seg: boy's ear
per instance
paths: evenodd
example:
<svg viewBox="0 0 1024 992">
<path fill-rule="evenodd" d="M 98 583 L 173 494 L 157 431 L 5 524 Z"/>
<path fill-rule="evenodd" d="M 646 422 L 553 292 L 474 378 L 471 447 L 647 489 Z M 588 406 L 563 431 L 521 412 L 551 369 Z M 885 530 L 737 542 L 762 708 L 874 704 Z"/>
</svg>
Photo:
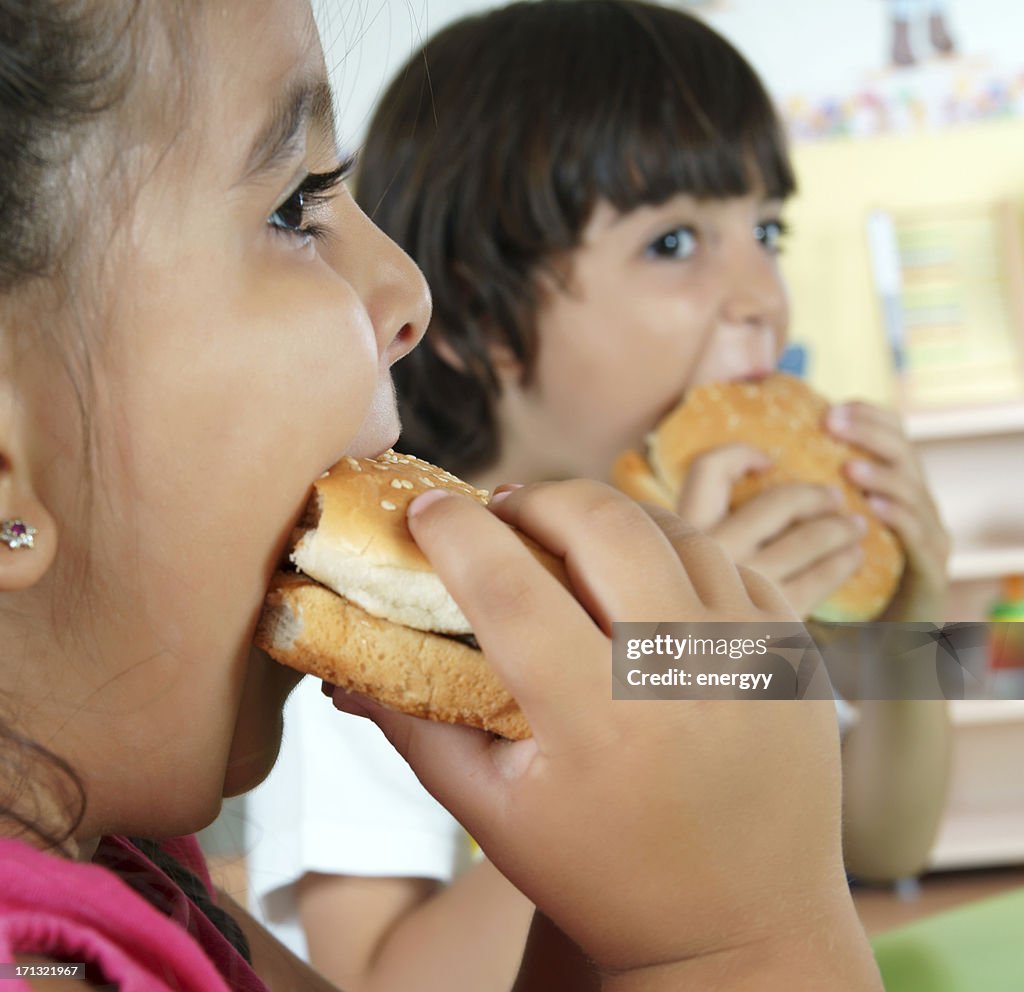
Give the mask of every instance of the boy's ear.
<svg viewBox="0 0 1024 992">
<path fill-rule="evenodd" d="M 489 353 L 492 365 L 502 386 L 517 385 L 521 382 L 524 370 L 523 364 L 510 348 L 503 344 L 494 344 L 489 346 Z"/>
<path fill-rule="evenodd" d="M 15 406 L 9 384 L 0 377 L 0 593 L 30 588 L 41 580 L 54 562 L 57 544 L 57 530 L 55 520 L 39 498 L 34 487 L 23 438 L 18 433 L 17 419 L 13 413 Z"/>
<path fill-rule="evenodd" d="M 501 383 L 518 382 L 523 372 L 522 363 L 505 344 L 489 344 L 488 349 L 490 361 Z M 465 370 L 465 362 L 443 335 L 439 334 L 429 340 L 429 345 L 442 360 L 453 369 L 461 372 Z"/>
</svg>

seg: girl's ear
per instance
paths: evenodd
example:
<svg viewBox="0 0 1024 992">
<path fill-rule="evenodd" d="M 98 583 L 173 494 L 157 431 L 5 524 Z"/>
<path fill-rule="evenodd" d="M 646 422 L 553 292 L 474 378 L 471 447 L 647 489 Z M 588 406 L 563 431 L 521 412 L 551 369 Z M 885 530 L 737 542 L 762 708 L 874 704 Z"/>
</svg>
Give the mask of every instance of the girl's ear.
<svg viewBox="0 0 1024 992">
<path fill-rule="evenodd" d="M 28 461 L 16 435 L 10 395 L 0 395 L 0 593 L 26 589 L 38 583 L 48 571 L 54 561 L 57 545 L 57 530 L 55 520 L 40 500 L 33 486 Z"/>
</svg>

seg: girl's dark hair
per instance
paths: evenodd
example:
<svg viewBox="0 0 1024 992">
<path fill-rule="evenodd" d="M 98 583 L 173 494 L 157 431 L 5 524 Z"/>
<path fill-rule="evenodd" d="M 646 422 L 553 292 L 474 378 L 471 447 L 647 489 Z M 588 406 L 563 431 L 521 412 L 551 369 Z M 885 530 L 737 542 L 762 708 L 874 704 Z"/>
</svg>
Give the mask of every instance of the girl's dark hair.
<svg viewBox="0 0 1024 992">
<path fill-rule="evenodd" d="M 132 837 L 128 839 L 180 889 L 218 929 L 248 963 L 252 963 L 251 950 L 242 928 L 232 916 L 213 901 L 204 884 L 192 871 L 174 857 L 158 843 L 149 839 Z M 166 891 L 159 877 L 140 869 L 136 864 L 117 872 L 125 882 L 157 909 L 169 917 L 174 919 L 175 895 Z M 230 984 L 231 975 L 226 975 Z"/>
<path fill-rule="evenodd" d="M 434 315 L 424 344 L 394 368 L 403 422 L 402 448 L 468 475 L 497 459 L 500 441 L 496 416 L 497 381 L 491 350 L 500 345 L 520 363 L 528 382 L 538 346 L 535 322 L 538 271 L 577 246 L 595 204 L 605 200 L 621 211 L 662 202 L 679 192 L 713 199 L 747 194 L 759 181 L 770 198 L 786 198 L 796 187 L 778 117 L 757 75 L 736 49 L 695 16 L 636 0 L 540 0 L 517 3 L 454 23 L 430 40 L 398 73 L 375 112 L 360 159 L 355 193 L 362 208 L 419 263 L 434 296 Z"/>
<path fill-rule="evenodd" d="M 0 0 L 0 231 L 0 304 L 16 289 L 59 272 L 71 253 L 75 224 L 68 221 L 81 213 L 81 204 L 74 204 L 72 168 L 83 142 L 84 126 L 118 104 L 127 86 L 125 43 L 133 12 L 131 4 L 102 4 L 57 0 Z M 22 834 L 32 835 L 46 847 L 62 848 L 76 829 L 84 812 L 85 796 L 83 786 L 69 764 L 15 731 L 0 719 L 0 769 L 10 795 L 0 794 L 0 817 L 14 823 Z M 25 794 L 46 778 L 66 800 L 68 820 L 59 831 L 25 803 Z M 6 310 L 0 306 L 0 346 L 7 357 L 12 351 L 14 327 L 3 322 Z M 6 467 L 0 456 L 0 473 Z"/>
<path fill-rule="evenodd" d="M 95 121 L 122 100 L 130 79 L 129 64 L 134 51 L 128 31 L 138 2 L 100 3 L 89 0 L 0 0 L 0 231 L 0 292 L 8 291 L 30 277 L 50 275 L 66 257 L 75 226 L 64 219 L 76 216 L 86 190 L 78 190 L 78 203 L 72 203 L 77 185 L 68 172 L 84 138 L 82 125 Z"/>
<path fill-rule="evenodd" d="M 79 167 L 90 136 L 124 106 L 140 51 L 135 29 L 144 0 L 116 2 L 89 0 L 0 0 L 0 232 L 0 349 L 11 350 L 14 328 L 4 323 L 6 297 L 37 280 L 50 280 L 62 298 L 75 298 L 68 272 L 90 206 L 82 201 L 91 193 Z M 18 732 L 0 716 L 0 820 L 43 846 L 65 852 L 84 815 L 87 796 L 81 779 L 68 762 Z M 140 840 L 134 842 L 193 900 L 248 960 L 248 946 L 238 924 L 212 902 L 200 880 L 157 845 Z M 37 802 L 42 796 L 63 798 L 65 818 L 58 826 Z M 158 886 L 140 881 L 137 873 L 126 873 L 125 880 L 162 909 Z M 181 4 L 164 4 L 167 25 L 181 40 Z M 57 357 L 71 375 L 89 364 L 60 353 Z M 80 396 L 90 383 L 75 381 Z M 88 444 L 88 424 L 83 422 L 84 440 Z M 0 450 L 0 475 L 6 467 Z M 79 339 L 80 351 L 89 344 Z"/>
</svg>

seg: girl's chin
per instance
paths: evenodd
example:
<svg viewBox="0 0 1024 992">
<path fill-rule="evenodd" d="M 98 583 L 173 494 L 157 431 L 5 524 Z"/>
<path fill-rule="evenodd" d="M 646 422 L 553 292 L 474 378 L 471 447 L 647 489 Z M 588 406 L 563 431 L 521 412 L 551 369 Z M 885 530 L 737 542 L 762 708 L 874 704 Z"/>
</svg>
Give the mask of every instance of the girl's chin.
<svg viewBox="0 0 1024 992">
<path fill-rule="evenodd" d="M 282 710 L 288 695 L 303 678 L 303 674 L 278 664 L 262 651 L 253 646 L 249 659 L 248 674 L 240 703 L 234 734 L 223 786 L 223 797 L 239 795 L 252 789 L 265 779 L 274 765 L 279 752 L 283 728 Z"/>
</svg>

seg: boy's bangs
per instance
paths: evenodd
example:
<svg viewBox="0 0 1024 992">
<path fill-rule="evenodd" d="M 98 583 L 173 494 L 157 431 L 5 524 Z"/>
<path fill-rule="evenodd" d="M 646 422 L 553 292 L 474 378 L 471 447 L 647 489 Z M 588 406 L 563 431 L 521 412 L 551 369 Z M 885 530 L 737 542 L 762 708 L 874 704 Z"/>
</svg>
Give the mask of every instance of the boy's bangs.
<svg viewBox="0 0 1024 992">
<path fill-rule="evenodd" d="M 554 158 L 556 174 L 560 173 L 559 163 L 572 163 L 557 179 L 569 201 L 606 199 L 622 212 L 684 193 L 700 198 L 721 198 L 762 192 L 769 198 L 786 199 L 796 187 L 779 118 L 759 79 L 739 53 L 698 19 L 655 7 L 627 9 L 597 4 L 580 34 L 591 34 L 575 51 L 565 51 L 548 73 L 549 107 L 564 122 L 571 122 Z"/>
<path fill-rule="evenodd" d="M 678 104 L 674 115 L 666 113 L 660 120 L 639 121 L 633 116 L 630 127 L 615 128 L 623 137 L 599 136 L 589 158 L 593 169 L 586 185 L 591 189 L 594 202 L 603 198 L 623 213 L 644 205 L 656 204 L 682 193 L 701 199 L 718 199 L 758 193 L 769 199 L 784 200 L 795 192 L 795 181 L 780 132 L 765 121 L 741 121 L 735 130 L 720 127 L 711 133 L 688 116 L 680 113 Z"/>
</svg>

